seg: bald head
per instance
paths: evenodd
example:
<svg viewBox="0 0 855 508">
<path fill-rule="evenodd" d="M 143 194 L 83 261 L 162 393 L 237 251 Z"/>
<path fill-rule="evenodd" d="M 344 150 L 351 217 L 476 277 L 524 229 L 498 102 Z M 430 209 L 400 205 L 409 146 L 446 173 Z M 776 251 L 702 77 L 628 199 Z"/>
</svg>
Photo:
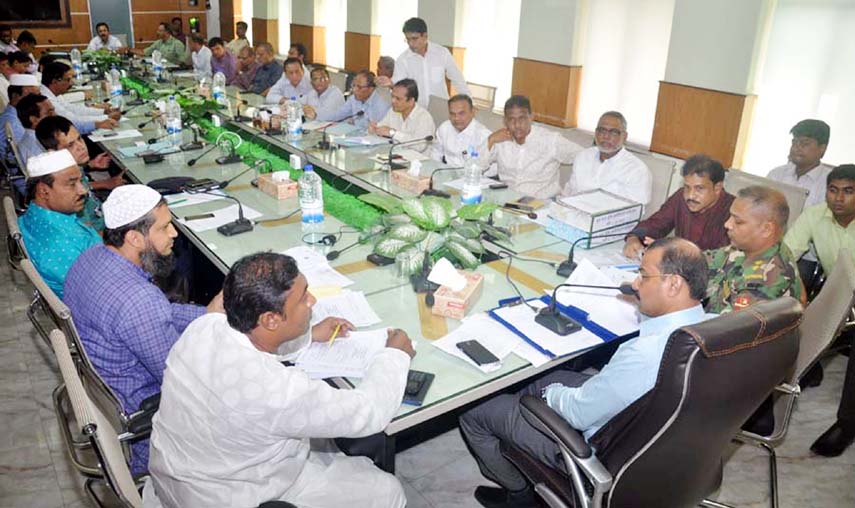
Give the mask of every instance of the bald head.
<svg viewBox="0 0 855 508">
<path fill-rule="evenodd" d="M 639 277 L 632 283 L 639 296 L 639 311 L 650 317 L 655 317 L 697 306 L 706 294 L 709 273 L 706 258 L 701 250 L 694 243 L 681 238 L 671 237 L 655 241 L 645 252 L 639 272 Z"/>
<path fill-rule="evenodd" d="M 730 216 L 725 224 L 726 229 L 732 245 L 741 250 L 750 258 L 758 256 L 781 240 L 785 231 L 789 213 L 789 209 L 785 196 L 778 191 L 764 186 L 750 186 L 740 190 L 730 209 Z"/>
</svg>

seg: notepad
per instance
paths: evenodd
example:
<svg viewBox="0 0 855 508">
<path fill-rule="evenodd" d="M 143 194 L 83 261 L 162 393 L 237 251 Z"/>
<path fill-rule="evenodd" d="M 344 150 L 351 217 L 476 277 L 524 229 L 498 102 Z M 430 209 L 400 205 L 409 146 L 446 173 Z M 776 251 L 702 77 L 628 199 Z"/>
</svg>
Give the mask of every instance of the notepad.
<svg viewBox="0 0 855 508">
<path fill-rule="evenodd" d="M 353 284 L 354 281 L 343 275 L 330 266 L 324 255 L 307 246 L 298 246 L 287 250 L 282 253 L 292 257 L 296 260 L 299 270 L 306 277 L 310 287 L 321 286 L 332 286 L 345 287 Z"/>
<path fill-rule="evenodd" d="M 297 367 L 304 371 L 312 378 L 319 379 L 334 377 L 348 377 L 359 378 L 364 377 L 366 371 L 375 355 L 385 347 L 388 335 L 386 327 L 369 331 L 351 331 L 347 337 L 338 338 L 331 345 L 325 342 L 314 342 L 300 353 L 295 363 Z"/>
<path fill-rule="evenodd" d="M 346 290 L 336 295 L 320 298 L 312 308 L 312 323 L 319 322 L 327 317 L 336 317 L 345 319 L 358 328 L 375 325 L 381 322 L 380 318 L 371 307 L 362 291 L 352 291 Z"/>
<path fill-rule="evenodd" d="M 515 334 L 495 320 L 483 313 L 474 315 L 464 320 L 459 327 L 443 337 L 430 343 L 435 347 L 469 364 L 484 373 L 488 373 L 501 368 L 501 362 L 487 365 L 478 365 L 466 355 L 457 347 L 457 343 L 469 340 L 476 340 L 489 351 L 500 360 L 504 360 L 516 347 L 522 341 Z"/>
</svg>

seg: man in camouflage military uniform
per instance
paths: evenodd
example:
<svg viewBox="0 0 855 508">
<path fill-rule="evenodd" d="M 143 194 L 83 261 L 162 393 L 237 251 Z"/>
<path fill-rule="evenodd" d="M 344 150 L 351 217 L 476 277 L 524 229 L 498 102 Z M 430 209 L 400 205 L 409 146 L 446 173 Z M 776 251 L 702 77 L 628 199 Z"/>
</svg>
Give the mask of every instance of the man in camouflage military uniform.
<svg viewBox="0 0 855 508">
<path fill-rule="evenodd" d="M 796 263 L 790 250 L 782 241 L 790 210 L 783 194 L 770 188 L 759 186 L 752 186 L 740 190 L 730 209 L 730 217 L 725 224 L 731 245 L 706 252 L 710 271 L 706 308 L 708 312 L 721 313 L 739 310 L 760 301 L 791 296 L 805 303 L 805 296 Z"/>
</svg>

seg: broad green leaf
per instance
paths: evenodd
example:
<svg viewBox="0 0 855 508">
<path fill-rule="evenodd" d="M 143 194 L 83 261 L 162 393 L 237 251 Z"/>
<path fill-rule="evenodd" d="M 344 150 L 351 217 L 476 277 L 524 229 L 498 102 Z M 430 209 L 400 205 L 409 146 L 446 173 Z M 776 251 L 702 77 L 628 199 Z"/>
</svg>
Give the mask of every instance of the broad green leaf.
<svg viewBox="0 0 855 508">
<path fill-rule="evenodd" d="M 449 252 L 460 262 L 463 267 L 470 269 L 476 268 L 479 264 L 479 260 L 464 246 L 454 241 L 449 241 L 446 245 Z"/>
<path fill-rule="evenodd" d="M 451 219 L 450 206 L 450 202 L 444 199 L 430 198 L 424 198 L 422 202 L 424 210 L 428 218 L 428 223 L 424 226 L 428 229 L 436 231 L 446 228 L 450 223 Z"/>
<path fill-rule="evenodd" d="M 387 230 L 387 228 L 381 224 L 375 224 L 359 235 L 359 243 L 365 244 L 373 240 L 377 240 L 380 235 L 384 234 Z"/>
<path fill-rule="evenodd" d="M 453 242 L 462 245 L 470 251 L 476 254 L 480 254 L 484 253 L 485 249 L 480 240 L 476 239 L 456 238 L 451 240 Z"/>
<path fill-rule="evenodd" d="M 402 200 L 401 204 L 404 212 L 416 222 L 423 225 L 429 222 L 427 214 L 423 205 L 422 201 L 417 198 L 409 198 Z"/>
<path fill-rule="evenodd" d="M 375 245 L 374 252 L 377 254 L 390 258 L 394 258 L 400 252 L 411 245 L 407 242 L 393 238 L 384 238 Z"/>
<path fill-rule="evenodd" d="M 481 227 L 484 231 L 497 240 L 502 241 L 506 241 L 510 242 L 511 240 L 510 236 L 508 232 L 502 228 L 498 228 L 481 222 Z"/>
<path fill-rule="evenodd" d="M 391 226 L 401 224 L 405 224 L 412 223 L 412 219 L 408 215 L 401 213 L 397 214 L 383 216 L 383 221 L 386 225 Z"/>
<path fill-rule="evenodd" d="M 479 220 L 487 218 L 492 212 L 499 208 L 499 204 L 483 202 L 481 203 L 465 205 L 458 209 L 457 214 L 458 217 L 465 220 Z"/>
<path fill-rule="evenodd" d="M 465 238 L 476 239 L 481 235 L 481 229 L 477 223 L 469 222 L 457 222 L 452 225 L 453 230 Z"/>
<path fill-rule="evenodd" d="M 387 194 L 373 193 L 359 195 L 358 199 L 391 214 L 398 214 L 402 212 L 401 204 L 401 200 Z"/>
<path fill-rule="evenodd" d="M 419 242 L 427 236 L 427 231 L 423 230 L 418 226 L 414 224 L 399 224 L 392 228 L 389 233 L 389 237 L 405 241 L 409 243 L 414 243 Z"/>
<path fill-rule="evenodd" d="M 422 268 L 425 254 L 423 250 L 422 250 L 417 247 L 410 248 L 402 252 L 404 255 L 404 260 L 402 270 L 405 275 L 412 275 L 419 272 Z"/>
<path fill-rule="evenodd" d="M 420 242 L 419 247 L 422 251 L 426 251 L 432 253 L 443 247 L 445 243 L 445 237 L 439 233 L 433 232 L 428 232 L 427 236 Z"/>
</svg>

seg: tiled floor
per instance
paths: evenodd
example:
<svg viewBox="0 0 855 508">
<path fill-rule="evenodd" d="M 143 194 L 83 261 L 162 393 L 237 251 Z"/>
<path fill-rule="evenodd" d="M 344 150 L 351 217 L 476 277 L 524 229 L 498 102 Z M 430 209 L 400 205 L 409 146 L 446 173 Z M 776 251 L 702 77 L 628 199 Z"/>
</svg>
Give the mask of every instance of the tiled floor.
<svg viewBox="0 0 855 508">
<path fill-rule="evenodd" d="M 80 480 L 63 451 L 51 399 L 51 393 L 58 383 L 59 375 L 49 349 L 34 331 L 25 313 L 30 291 L 23 274 L 13 272 L 3 260 L 0 264 L 0 507 L 51 508 L 89 506 Z M 837 356 L 826 368 L 825 380 L 819 388 L 809 389 L 801 398 L 786 442 L 778 448 L 781 507 L 855 507 L 855 446 L 839 458 L 829 459 L 812 456 L 808 450 L 810 443 L 833 421 L 842 382 L 845 358 Z M 456 428 L 401 452 L 397 456 L 397 475 L 405 486 L 410 507 L 477 507 L 471 493 L 477 485 L 484 483 Z M 727 464 L 720 500 L 754 508 L 768 506 L 766 456 L 756 448 L 734 446 L 733 455 Z"/>
</svg>

